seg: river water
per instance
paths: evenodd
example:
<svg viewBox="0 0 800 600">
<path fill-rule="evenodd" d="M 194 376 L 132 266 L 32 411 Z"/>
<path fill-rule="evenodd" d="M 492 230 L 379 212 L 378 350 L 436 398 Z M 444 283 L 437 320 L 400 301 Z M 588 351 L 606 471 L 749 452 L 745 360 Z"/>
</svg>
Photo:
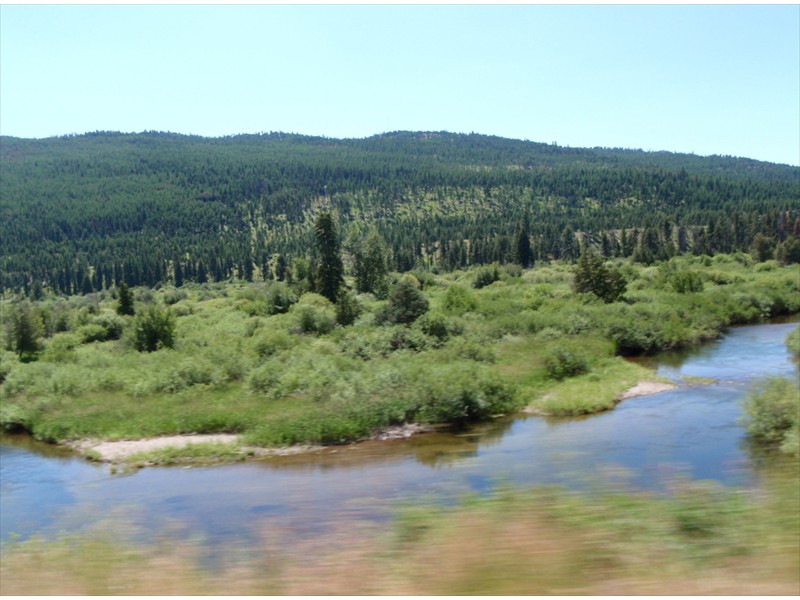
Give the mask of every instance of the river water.
<svg viewBox="0 0 800 600">
<path fill-rule="evenodd" d="M 420 500 L 450 502 L 468 492 L 483 493 L 504 482 L 523 485 L 554 483 L 574 488 L 601 484 L 658 490 L 677 476 L 715 480 L 725 485 L 748 486 L 756 484 L 765 459 L 752 449 L 738 420 L 741 414 L 740 402 L 755 379 L 767 375 L 798 377 L 798 370 L 785 347 L 784 340 L 797 322 L 732 328 L 723 338 L 691 351 L 663 354 L 652 361 L 662 375 L 678 381 L 687 376 L 714 378 L 716 383 L 705 385 L 681 385 L 675 390 L 625 401 L 611 412 L 574 419 L 551 419 L 520 415 L 480 426 L 462 434 L 430 433 L 408 439 L 329 448 L 306 455 L 275 458 L 223 466 L 186 468 L 148 468 L 125 475 L 112 474 L 108 466 L 88 462 L 66 450 L 39 443 L 26 436 L 0 436 L 0 539 L 81 531 L 104 519 L 123 520 L 148 535 L 160 536 L 164 531 L 195 536 L 212 543 L 256 541 L 271 530 L 303 538 L 344 522 L 378 522 L 388 519 L 399 504 Z"/>
</svg>

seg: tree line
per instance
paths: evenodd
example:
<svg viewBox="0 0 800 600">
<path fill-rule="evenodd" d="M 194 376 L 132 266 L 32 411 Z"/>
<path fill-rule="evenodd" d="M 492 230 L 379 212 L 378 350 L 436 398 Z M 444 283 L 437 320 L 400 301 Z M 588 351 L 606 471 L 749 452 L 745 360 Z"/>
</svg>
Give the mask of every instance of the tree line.
<svg viewBox="0 0 800 600">
<path fill-rule="evenodd" d="M 359 140 L 339 140 L 277 133 L 212 139 L 163 133 L 126 134 L 100 133 L 43 140 L 0 139 L 0 271 L 0 289 L 30 294 L 43 287 L 65 295 L 111 288 L 124 281 L 133 286 L 229 280 L 303 280 L 319 259 L 314 227 L 320 214 L 329 213 L 341 236 L 344 264 L 362 283 L 373 276 L 364 271 L 366 254 L 382 254 L 386 270 L 406 271 L 422 268 L 449 270 L 475 265 L 557 259 L 578 260 L 582 241 L 590 244 L 605 257 L 630 257 L 644 264 L 680 253 L 710 254 L 744 251 L 792 262 L 800 230 L 800 169 L 745 159 L 606 149 L 575 149 L 488 136 L 400 132 Z"/>
</svg>

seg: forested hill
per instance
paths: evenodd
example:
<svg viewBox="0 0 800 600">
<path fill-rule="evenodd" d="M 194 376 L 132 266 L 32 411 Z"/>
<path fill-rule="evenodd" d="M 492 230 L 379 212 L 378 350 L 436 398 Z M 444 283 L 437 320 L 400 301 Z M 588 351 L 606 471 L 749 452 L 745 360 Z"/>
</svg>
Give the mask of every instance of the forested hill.
<svg viewBox="0 0 800 600">
<path fill-rule="evenodd" d="M 631 255 L 648 262 L 682 250 L 708 254 L 751 249 L 755 241 L 765 252 L 800 232 L 800 168 L 739 158 L 614 149 L 581 149 L 473 134 L 396 132 L 363 139 L 334 139 L 278 133 L 212 138 L 153 132 L 137 134 L 99 133 L 39 140 L 0 137 L 0 288 L 26 291 L 37 281 L 62 293 L 81 292 L 108 287 L 123 279 L 131 285 L 282 276 L 294 259 L 313 258 L 312 225 L 318 212 L 331 209 L 339 220 L 343 239 L 356 238 L 373 226 L 389 244 L 394 268 L 402 271 L 422 265 L 446 269 L 482 263 L 514 261 L 514 241 L 523 232 L 529 236 L 535 259 L 572 258 L 577 252 L 577 239 L 585 235 L 608 255 Z"/>
</svg>

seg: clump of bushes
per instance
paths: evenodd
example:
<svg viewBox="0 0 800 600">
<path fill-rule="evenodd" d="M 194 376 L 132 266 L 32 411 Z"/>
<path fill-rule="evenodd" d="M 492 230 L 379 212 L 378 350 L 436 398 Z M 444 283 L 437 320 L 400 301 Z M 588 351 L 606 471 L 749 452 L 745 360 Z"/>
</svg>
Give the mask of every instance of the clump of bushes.
<svg viewBox="0 0 800 600">
<path fill-rule="evenodd" d="M 133 335 L 134 345 L 139 352 L 152 352 L 164 348 L 173 348 L 175 341 L 175 317 L 169 309 L 161 309 L 154 305 L 148 305 L 136 315 L 134 322 Z"/>
<path fill-rule="evenodd" d="M 671 274 L 669 278 L 669 283 L 675 292 L 681 294 L 702 292 L 704 287 L 702 278 L 699 273 L 693 271 L 683 270 Z"/>
<path fill-rule="evenodd" d="M 329 333 L 336 327 L 336 314 L 334 305 L 326 298 L 318 294 L 309 292 L 303 295 L 300 300 L 292 309 L 292 314 L 294 315 L 298 329 L 303 333 L 321 335 Z"/>
<path fill-rule="evenodd" d="M 427 298 L 420 290 L 419 281 L 413 276 L 408 274 L 403 276 L 391 290 L 388 303 L 380 309 L 376 315 L 376 320 L 382 324 L 408 324 L 412 323 L 429 310 L 429 302 Z"/>
<path fill-rule="evenodd" d="M 478 306 L 478 303 L 473 294 L 466 288 L 458 284 L 454 284 L 448 287 L 443 297 L 442 305 L 445 311 L 452 314 L 461 315 L 467 312 L 475 311 Z"/>
<path fill-rule="evenodd" d="M 419 389 L 416 396 L 420 401 L 419 417 L 424 421 L 462 426 L 468 422 L 485 419 L 491 416 L 511 412 L 520 408 L 513 389 L 487 370 L 461 361 L 452 365 L 440 366 L 419 380 Z"/>
<path fill-rule="evenodd" d="M 793 354 L 795 358 L 800 358 L 800 326 L 788 334 L 786 341 L 786 345 L 789 351 Z"/>
<path fill-rule="evenodd" d="M 549 376 L 553 379 L 560 380 L 582 374 L 588 372 L 588 362 L 584 357 L 564 347 L 558 346 L 551 350 L 544 358 L 545 367 Z"/>
<path fill-rule="evenodd" d="M 473 283 L 473 288 L 480 289 L 500 280 L 500 274 L 497 265 L 491 265 L 493 266 L 479 268 L 476 272 L 475 279 Z"/>
<path fill-rule="evenodd" d="M 788 378 L 774 377 L 762 380 L 744 400 L 744 424 L 748 432 L 753 438 L 766 442 L 780 444 L 783 451 L 797 454 L 800 450 L 800 386 Z"/>
</svg>

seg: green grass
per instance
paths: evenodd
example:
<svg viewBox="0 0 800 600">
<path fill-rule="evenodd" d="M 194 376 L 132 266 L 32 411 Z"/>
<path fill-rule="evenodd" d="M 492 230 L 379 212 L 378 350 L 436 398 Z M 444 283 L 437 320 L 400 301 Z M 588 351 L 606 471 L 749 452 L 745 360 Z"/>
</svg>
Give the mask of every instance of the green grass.
<svg viewBox="0 0 800 600">
<path fill-rule="evenodd" d="M 555 416 L 574 416 L 599 412 L 612 409 L 619 403 L 621 394 L 642 380 L 655 381 L 659 379 L 653 371 L 617 357 L 613 357 L 596 363 L 591 372 L 567 380 L 551 387 L 544 395 L 532 403 L 532 407 L 543 414 Z"/>
<path fill-rule="evenodd" d="M 202 442 L 179 447 L 170 447 L 136 453 L 128 457 L 124 462 L 130 466 L 137 466 L 156 465 L 169 466 L 191 464 L 212 464 L 242 461 L 253 453 L 245 450 L 238 444 L 232 444 L 217 442 Z"/>
</svg>

